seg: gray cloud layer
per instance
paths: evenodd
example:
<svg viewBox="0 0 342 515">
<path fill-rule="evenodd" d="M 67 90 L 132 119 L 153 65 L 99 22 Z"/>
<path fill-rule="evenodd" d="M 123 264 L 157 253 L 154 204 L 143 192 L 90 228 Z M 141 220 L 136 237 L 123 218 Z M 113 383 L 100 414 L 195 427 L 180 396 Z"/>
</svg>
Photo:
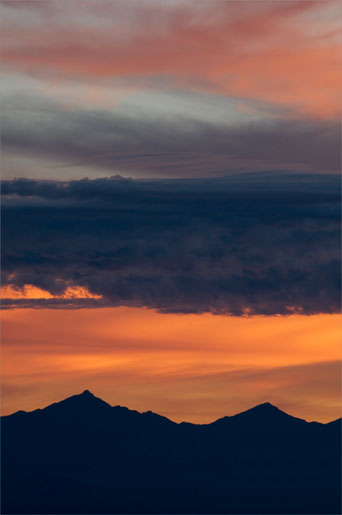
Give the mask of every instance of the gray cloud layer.
<svg viewBox="0 0 342 515">
<path fill-rule="evenodd" d="M 340 304 L 340 216 L 339 177 L 332 175 L 313 175 L 258 173 L 219 179 L 135 181 L 121 178 L 60 182 L 35 181 L 24 179 L 3 182 L 3 283 L 19 286 L 30 284 L 43 288 L 54 294 L 59 294 L 70 284 L 85 286 L 93 293 L 103 295 L 103 300 L 75 301 L 22 301 L 23 306 L 72 307 L 106 305 L 144 306 L 166 312 L 208 312 L 241 315 L 245 313 L 270 315 L 290 313 L 294 310 L 303 313 L 338 312 Z M 3 306 L 12 307 L 18 303 L 7 300 Z"/>
<path fill-rule="evenodd" d="M 288 120 L 274 119 L 231 124 L 201 119 L 192 118 L 190 113 L 175 117 L 160 117 L 151 115 L 146 109 L 140 112 L 93 110 L 62 110 L 60 106 L 27 98 L 23 101 L 18 98 L 10 103 L 3 116 L 2 146 L 4 155 L 27 156 L 34 159 L 40 158 L 43 165 L 40 176 L 55 178 L 59 176 L 73 178 L 73 170 L 86 167 L 86 173 L 103 175 L 104 171 L 110 175 L 117 173 L 139 177 L 185 177 L 221 175 L 236 171 L 257 171 L 261 169 L 287 169 L 324 172 L 340 170 L 339 142 L 340 138 L 340 125 L 337 121 L 301 120 Z M 15 176 L 21 175 L 20 169 L 15 171 Z"/>
</svg>

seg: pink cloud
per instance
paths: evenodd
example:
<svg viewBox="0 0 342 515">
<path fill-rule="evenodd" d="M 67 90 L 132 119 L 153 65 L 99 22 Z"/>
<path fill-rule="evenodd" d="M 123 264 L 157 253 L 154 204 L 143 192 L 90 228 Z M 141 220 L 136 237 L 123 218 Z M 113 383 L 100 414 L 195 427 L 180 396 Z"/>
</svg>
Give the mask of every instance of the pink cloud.
<svg viewBox="0 0 342 515">
<path fill-rule="evenodd" d="M 335 116 L 339 113 L 341 80 L 340 63 L 340 51 L 331 14 L 334 2 L 325 2 L 325 11 L 321 2 L 215 2 L 186 3 L 181 4 L 130 2 L 130 9 L 122 2 L 73 3 L 66 6 L 51 1 L 48 7 L 40 8 L 33 2 L 17 4 L 17 16 L 12 16 L 3 31 L 3 63 L 7 68 L 55 77 L 93 79 L 102 80 L 114 77 L 130 76 L 133 81 L 139 77 L 164 76 L 172 78 L 172 83 L 187 89 L 205 89 L 219 94 L 272 102 L 289 108 L 298 114 L 304 113 L 327 117 Z M 40 15 L 33 22 L 24 24 L 20 14 L 21 9 L 31 9 Z M 79 21 L 72 16 L 79 12 Z"/>
</svg>

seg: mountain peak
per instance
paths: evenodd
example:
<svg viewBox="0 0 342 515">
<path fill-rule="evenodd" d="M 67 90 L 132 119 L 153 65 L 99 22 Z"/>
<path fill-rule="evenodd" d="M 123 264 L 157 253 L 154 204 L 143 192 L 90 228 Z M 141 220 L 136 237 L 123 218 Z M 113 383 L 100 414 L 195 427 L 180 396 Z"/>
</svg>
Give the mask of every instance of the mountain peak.
<svg viewBox="0 0 342 515">
<path fill-rule="evenodd" d="M 304 424 L 308 423 L 305 420 L 295 417 L 283 411 L 269 402 L 265 402 L 236 415 L 233 418 L 240 420 L 244 419 L 248 419 L 252 421 L 254 425 L 258 425 L 265 426 L 265 424 L 270 424 L 270 428 L 274 424 L 283 426 L 284 427 L 290 424 L 297 423 Z"/>
<path fill-rule="evenodd" d="M 71 414 L 83 412 L 86 413 L 90 410 L 98 410 L 98 408 L 106 407 L 107 408 L 111 406 L 101 399 L 97 397 L 88 390 L 86 388 L 82 393 L 71 396 L 59 402 L 50 405 L 39 411 L 50 412 L 51 410 L 55 411 L 60 409 L 70 411 Z"/>
<path fill-rule="evenodd" d="M 80 395 L 81 396 L 90 398 L 94 398 L 95 397 L 94 394 L 93 394 L 87 389 L 83 391 Z"/>
<path fill-rule="evenodd" d="M 278 407 L 274 405 L 269 402 L 265 402 L 265 403 L 260 404 L 256 406 L 253 408 L 251 409 L 259 409 L 272 411 L 271 410 L 281 411 Z"/>
<path fill-rule="evenodd" d="M 282 416 L 291 417 L 291 415 L 289 415 L 275 406 L 269 402 L 265 402 L 265 403 L 260 404 L 253 407 L 235 416 L 237 416 L 252 415 L 266 417 Z"/>
</svg>

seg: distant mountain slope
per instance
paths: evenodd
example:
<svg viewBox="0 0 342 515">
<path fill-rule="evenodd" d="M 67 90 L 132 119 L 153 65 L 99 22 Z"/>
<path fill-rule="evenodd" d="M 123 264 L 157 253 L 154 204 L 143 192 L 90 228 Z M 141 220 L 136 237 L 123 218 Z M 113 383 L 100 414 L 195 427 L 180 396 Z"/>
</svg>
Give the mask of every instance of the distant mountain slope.
<svg viewBox="0 0 342 515">
<path fill-rule="evenodd" d="M 113 407 L 86 391 L 45 408 L 27 413 L 22 411 L 2 418 L 2 513 L 69 513 L 182 513 L 255 513 L 340 514 L 341 498 L 341 420 L 328 424 L 310 423 L 287 414 L 268 403 L 256 407 L 232 417 L 224 417 L 211 424 L 199 425 L 184 423 L 178 424 L 151 412 L 141 413 L 119 406 Z"/>
</svg>

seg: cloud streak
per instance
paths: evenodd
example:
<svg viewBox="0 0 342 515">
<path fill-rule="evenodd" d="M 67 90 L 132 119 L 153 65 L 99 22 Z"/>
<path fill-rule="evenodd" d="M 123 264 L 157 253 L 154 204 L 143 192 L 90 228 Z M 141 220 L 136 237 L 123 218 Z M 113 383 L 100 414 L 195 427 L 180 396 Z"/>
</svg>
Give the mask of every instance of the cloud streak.
<svg viewBox="0 0 342 515">
<path fill-rule="evenodd" d="M 133 83 L 137 77 L 169 77 L 183 88 L 198 91 L 204 90 L 232 96 L 272 102 L 290 107 L 294 113 L 307 113 L 325 117 L 338 116 L 340 101 L 339 45 L 337 38 L 338 27 L 336 20 L 339 5 L 335 2 L 271 1 L 259 2 L 224 2 L 217 0 L 209 2 L 175 2 L 133 1 L 129 2 L 101 0 L 96 3 L 85 1 L 81 3 L 73 1 L 65 4 L 52 0 L 47 3 L 38 2 L 4 2 L 4 19 L 2 60 L 7 69 L 62 79 L 104 80 L 115 77 L 130 77 Z"/>
<path fill-rule="evenodd" d="M 220 120 L 194 119 L 191 112 L 175 116 L 152 116 L 146 107 L 139 114 L 132 109 L 111 111 L 97 110 L 60 110 L 55 103 L 40 101 L 31 97 L 24 102 L 18 98 L 14 107 L 4 112 L 2 143 L 4 153 L 40 158 L 47 164 L 40 172 L 45 178 L 49 173 L 55 178 L 65 170 L 72 178 L 73 168 L 82 168 L 86 167 L 90 174 L 117 173 L 142 177 L 182 177 L 222 175 L 235 171 L 253 171 L 269 169 L 315 171 L 324 172 L 340 170 L 339 142 L 340 138 L 340 124 L 334 121 L 286 120 L 277 117 L 267 122 L 258 121 L 230 124 L 229 119 L 224 123 Z M 20 175 L 20 170 L 16 169 L 16 176 Z"/>
</svg>

